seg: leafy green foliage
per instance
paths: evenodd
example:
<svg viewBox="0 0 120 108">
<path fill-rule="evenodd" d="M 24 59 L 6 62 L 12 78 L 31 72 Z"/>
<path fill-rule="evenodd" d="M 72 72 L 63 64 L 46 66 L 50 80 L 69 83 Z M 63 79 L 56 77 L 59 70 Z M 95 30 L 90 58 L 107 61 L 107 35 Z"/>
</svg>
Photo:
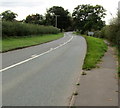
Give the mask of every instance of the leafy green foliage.
<svg viewBox="0 0 120 108">
<path fill-rule="evenodd" d="M 15 13 L 9 10 L 6 10 L 8 11 L 4 11 L 3 14 L 2 12 L 0 16 L 2 17 L 2 20 L 10 21 L 14 21 L 15 19 L 18 15 Z"/>
<path fill-rule="evenodd" d="M 89 5 L 78 5 L 74 10 L 72 16 L 73 16 L 74 24 L 75 29 L 78 29 L 82 34 L 86 32 L 86 31 L 99 30 L 105 25 L 105 22 L 101 20 L 103 19 L 106 14 L 105 15 L 105 10 L 102 6 L 98 5 L 94 6 L 87 4 Z"/>
<path fill-rule="evenodd" d="M 107 49 L 107 46 L 102 39 L 92 37 L 86 36 L 85 36 L 87 43 L 88 44 L 86 57 L 84 62 L 83 69 L 88 70 L 89 70 L 96 67 L 96 65 L 101 58 L 103 56 Z"/>
<path fill-rule="evenodd" d="M 68 10 L 64 10 L 64 8 L 62 7 L 56 6 L 51 7 L 48 11 L 47 9 L 46 18 L 46 25 L 51 25 L 56 26 L 56 16 L 57 18 L 57 27 L 61 29 L 62 31 L 62 29 L 66 29 L 71 26 L 71 21 L 70 12 L 69 14 Z"/>
<path fill-rule="evenodd" d="M 105 34 L 108 32 L 106 31 L 108 26 L 107 25 L 100 30 L 95 31 L 94 33 L 94 37 L 103 38 L 105 38 Z"/>
<path fill-rule="evenodd" d="M 43 25 L 44 23 L 44 17 L 42 15 L 38 14 L 31 14 L 33 15 L 28 15 L 25 20 L 26 23 L 36 24 Z"/>
<path fill-rule="evenodd" d="M 111 20 L 110 25 L 108 25 L 101 29 L 103 30 L 97 32 L 99 32 L 99 34 L 95 34 L 96 37 L 100 37 L 108 39 L 108 40 L 117 45 L 118 45 L 119 51 L 120 49 L 120 13 L 119 13 L 117 18 L 113 18 L 115 19 Z"/>
<path fill-rule="evenodd" d="M 2 32 L 3 38 L 8 37 L 23 36 L 35 35 L 48 34 L 56 34 L 60 32 L 60 30 L 59 29 L 52 26 L 45 26 L 32 24 L 28 24 L 24 23 L 16 22 L 3 21 L 2 24 Z"/>
</svg>

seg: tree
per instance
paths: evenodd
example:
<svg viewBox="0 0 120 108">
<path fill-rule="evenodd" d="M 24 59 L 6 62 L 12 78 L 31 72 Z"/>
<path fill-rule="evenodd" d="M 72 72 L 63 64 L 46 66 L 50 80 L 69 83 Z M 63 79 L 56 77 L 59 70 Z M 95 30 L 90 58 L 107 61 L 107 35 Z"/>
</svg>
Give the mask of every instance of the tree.
<svg viewBox="0 0 120 108">
<path fill-rule="evenodd" d="M 98 5 L 94 6 L 87 4 L 89 5 L 78 5 L 74 10 L 72 16 L 73 16 L 74 24 L 75 29 L 77 29 L 83 33 L 87 31 L 96 30 L 100 30 L 105 24 L 104 20 L 103 22 L 102 19 L 106 15 L 105 13 L 106 11 L 102 6 Z"/>
<path fill-rule="evenodd" d="M 117 45 L 118 45 L 119 51 L 120 49 L 120 13 L 118 10 L 118 14 L 116 18 L 113 18 L 113 20 L 111 20 L 109 27 L 110 28 L 106 28 L 109 30 L 106 30 L 106 36 L 108 40 L 109 38 L 109 40 Z"/>
<path fill-rule="evenodd" d="M 10 21 L 14 21 L 15 19 L 18 15 L 15 13 L 9 10 L 5 11 L 2 13 L 0 15 L 2 19 L 3 20 Z"/>
<path fill-rule="evenodd" d="M 25 20 L 26 23 L 38 24 L 43 25 L 44 21 L 44 19 L 42 15 L 38 14 L 31 14 L 33 15 L 28 15 Z"/>
<path fill-rule="evenodd" d="M 47 9 L 46 18 L 46 25 L 51 25 L 55 26 L 58 25 L 56 26 L 62 30 L 63 29 L 67 29 L 71 24 L 71 17 L 69 12 L 67 11 L 69 10 L 64 10 L 64 8 L 62 7 L 56 6 L 51 7 L 48 11 Z"/>
</svg>

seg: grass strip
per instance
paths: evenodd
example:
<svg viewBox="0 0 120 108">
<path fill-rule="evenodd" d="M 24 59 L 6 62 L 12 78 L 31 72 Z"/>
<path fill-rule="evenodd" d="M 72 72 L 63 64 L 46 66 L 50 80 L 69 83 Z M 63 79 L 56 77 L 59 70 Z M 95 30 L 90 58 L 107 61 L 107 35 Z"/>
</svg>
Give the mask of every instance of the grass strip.
<svg viewBox="0 0 120 108">
<path fill-rule="evenodd" d="M 0 45 L 2 42 L 2 45 L 0 47 L 3 47 L 1 48 L 0 49 L 2 49 L 1 53 L 2 52 L 3 52 L 11 50 L 18 49 L 26 47 L 40 44 L 55 40 L 60 38 L 64 36 L 64 34 L 62 33 L 58 33 L 60 34 L 52 34 L 42 35 L 32 36 L 18 37 L 12 37 L 6 38 L 2 40 L 0 40 Z"/>
<path fill-rule="evenodd" d="M 107 51 L 107 46 L 104 41 L 104 40 L 97 38 L 88 36 L 84 36 L 86 40 L 87 44 L 87 52 L 84 62 L 83 69 L 88 70 L 89 70 L 96 67 L 96 66 L 99 60 L 100 62 L 101 58 L 102 57 L 103 57 L 105 52 Z"/>
</svg>

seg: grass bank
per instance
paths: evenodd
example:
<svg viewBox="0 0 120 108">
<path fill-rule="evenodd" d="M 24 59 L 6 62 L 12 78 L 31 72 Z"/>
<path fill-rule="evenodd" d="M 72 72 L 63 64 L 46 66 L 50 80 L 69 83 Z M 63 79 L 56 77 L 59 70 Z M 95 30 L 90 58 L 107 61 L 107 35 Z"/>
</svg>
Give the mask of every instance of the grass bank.
<svg viewBox="0 0 120 108">
<path fill-rule="evenodd" d="M 40 44 L 48 42 L 54 40 L 58 39 L 64 36 L 64 34 L 62 33 L 58 33 L 60 34 L 50 34 L 44 35 L 30 36 L 18 37 L 14 38 L 16 37 L 9 37 L 2 40 L 0 40 L 0 43 L 2 43 L 2 45 L 0 49 L 2 49 L 1 53 L 2 52 L 3 52 L 7 51 L 21 48 L 31 46 Z"/>
<path fill-rule="evenodd" d="M 104 53 L 107 51 L 107 46 L 102 39 L 97 38 L 88 36 L 84 36 L 86 40 L 87 44 L 87 52 L 84 62 L 83 69 L 88 70 L 89 70 L 96 67 L 97 63 L 100 61 L 101 57 L 103 57 Z"/>
</svg>

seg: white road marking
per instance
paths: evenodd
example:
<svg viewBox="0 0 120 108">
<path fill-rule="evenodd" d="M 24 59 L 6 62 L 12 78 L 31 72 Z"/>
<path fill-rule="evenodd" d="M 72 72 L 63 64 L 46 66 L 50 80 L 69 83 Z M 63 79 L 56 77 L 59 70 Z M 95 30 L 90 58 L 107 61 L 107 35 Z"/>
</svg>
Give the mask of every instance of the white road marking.
<svg viewBox="0 0 120 108">
<path fill-rule="evenodd" d="M 35 54 L 30 57 L 33 57 L 38 56 Z"/>
<path fill-rule="evenodd" d="M 65 45 L 70 42 L 73 38 L 73 35 L 68 41 L 62 44 L 61 44 L 58 46 L 54 48 L 49 48 L 51 49 L 38 55 L 32 55 L 31 58 L 25 60 L 18 63 L 12 65 L 0 70 L 0 72 L 2 72 L 12 68 L 19 65 L 27 62 L 41 56 L 46 54 L 59 48 Z"/>
</svg>

